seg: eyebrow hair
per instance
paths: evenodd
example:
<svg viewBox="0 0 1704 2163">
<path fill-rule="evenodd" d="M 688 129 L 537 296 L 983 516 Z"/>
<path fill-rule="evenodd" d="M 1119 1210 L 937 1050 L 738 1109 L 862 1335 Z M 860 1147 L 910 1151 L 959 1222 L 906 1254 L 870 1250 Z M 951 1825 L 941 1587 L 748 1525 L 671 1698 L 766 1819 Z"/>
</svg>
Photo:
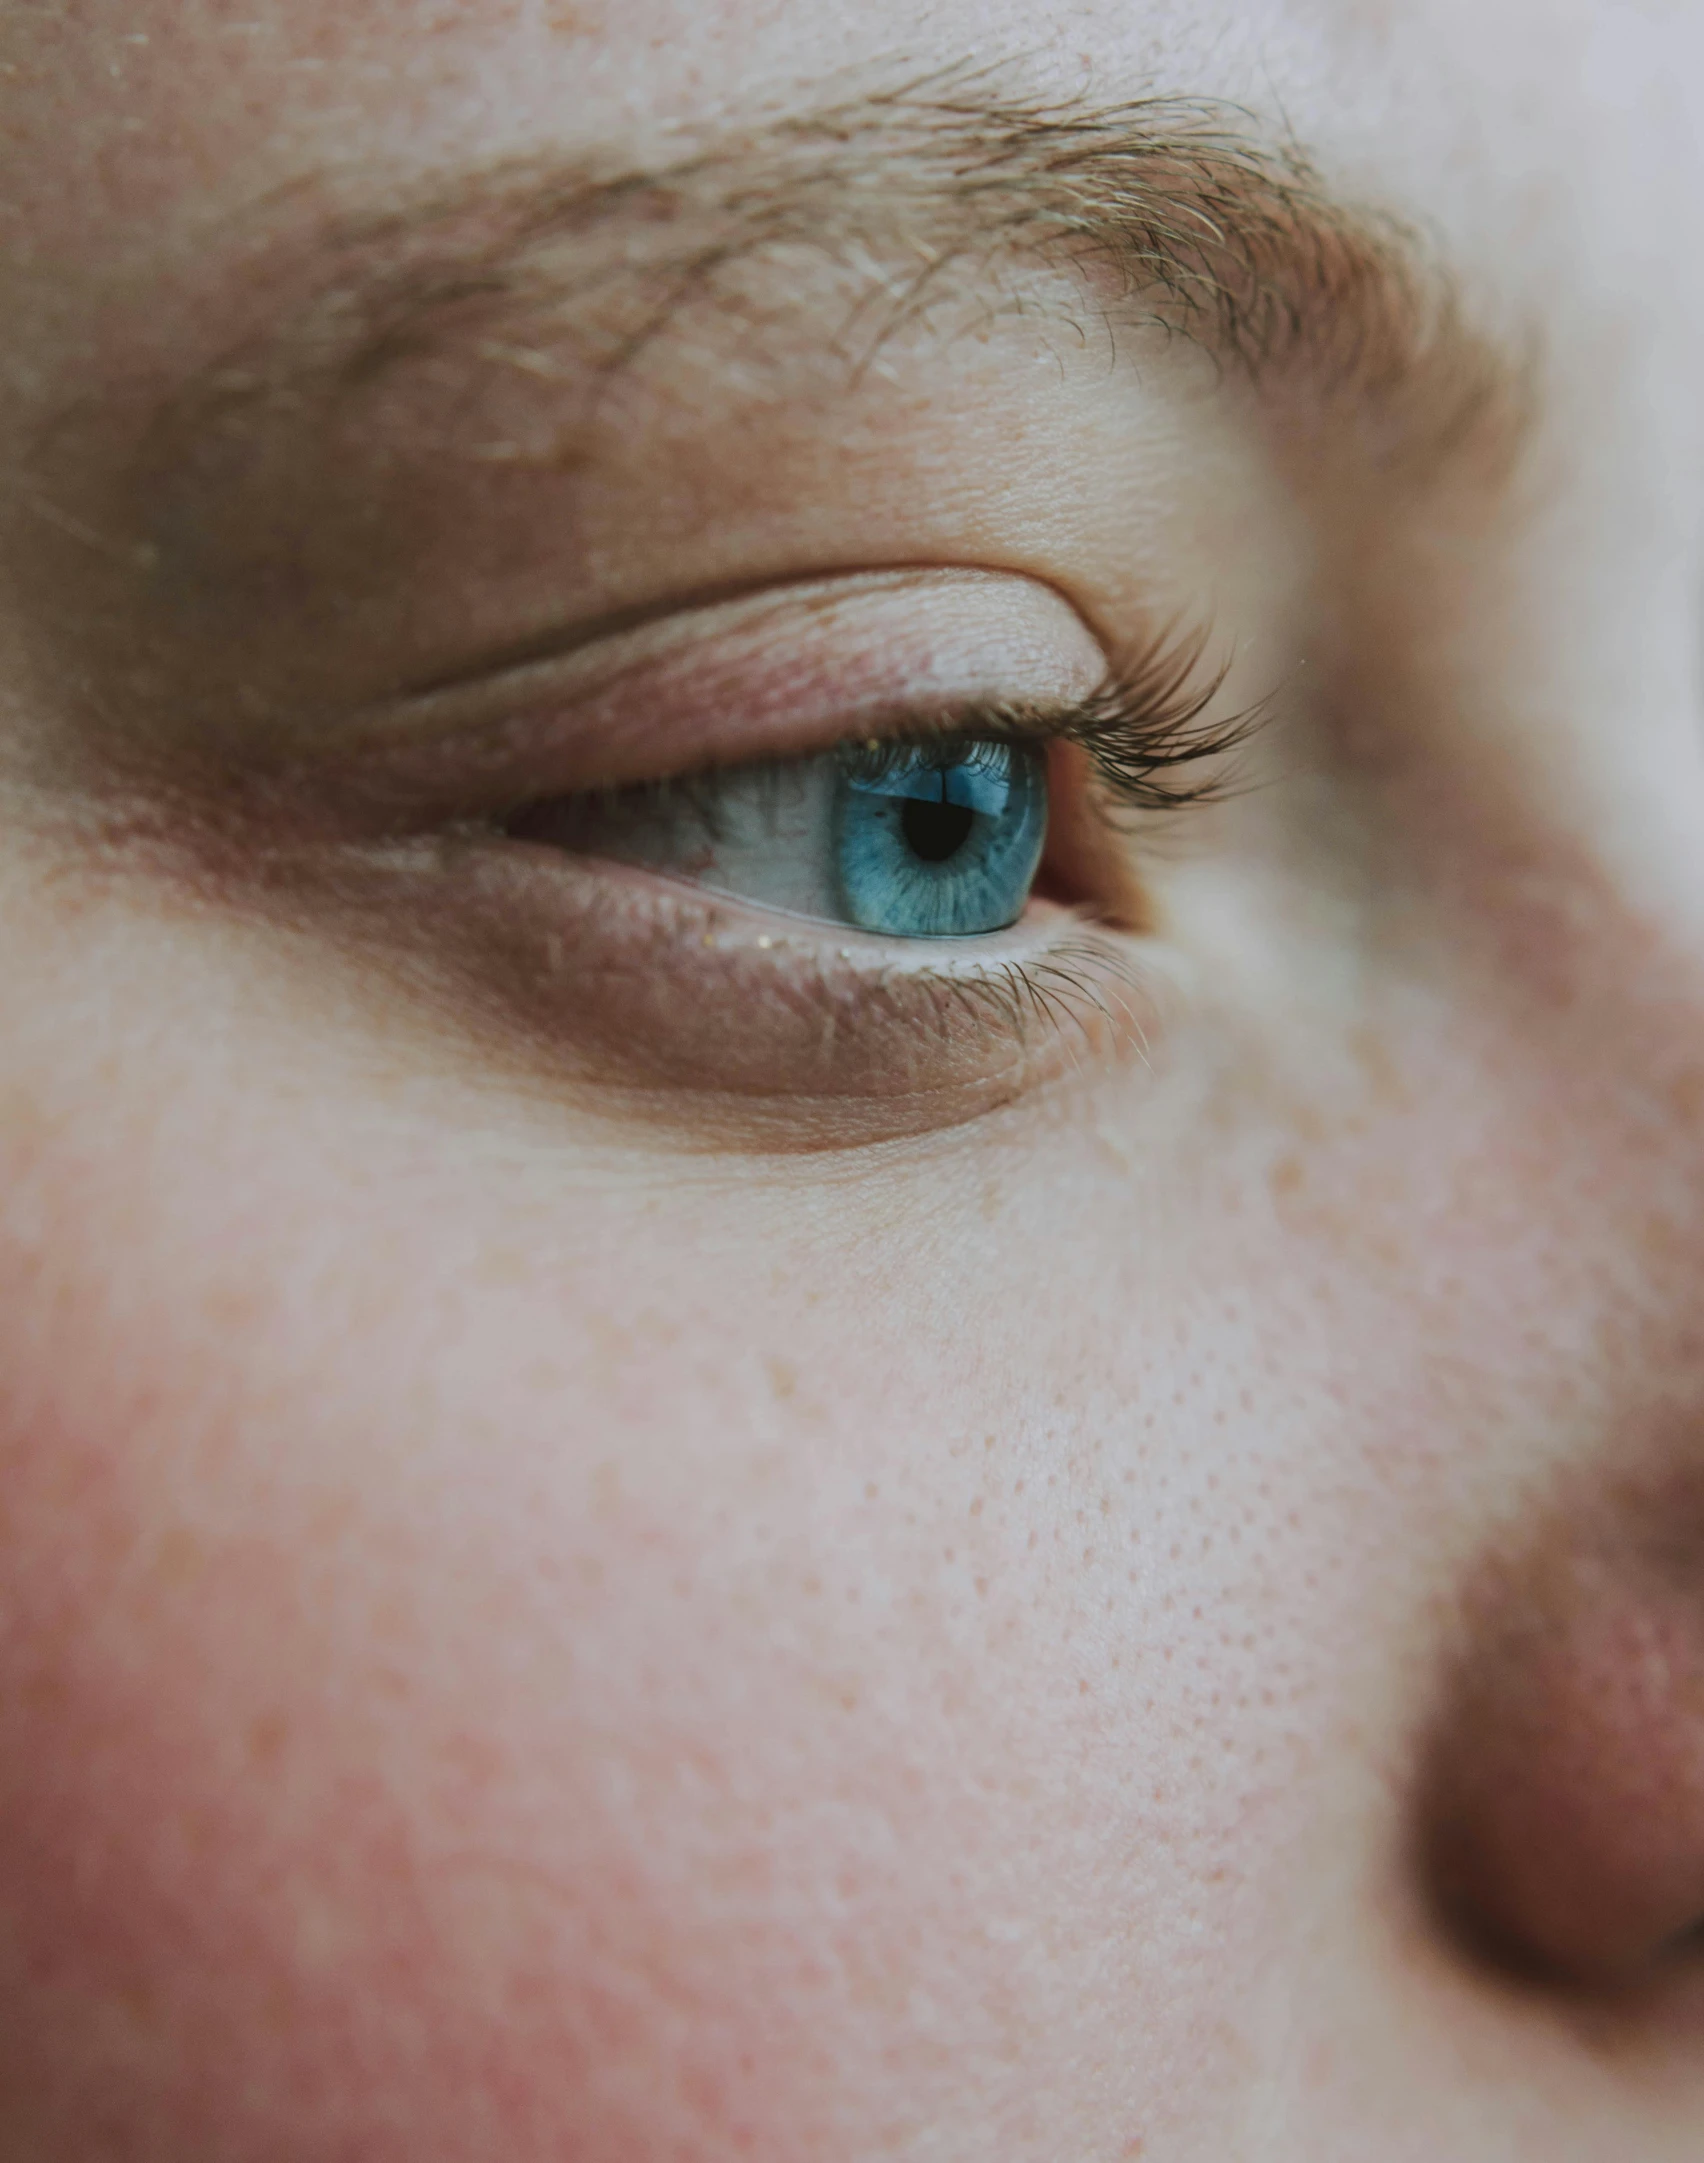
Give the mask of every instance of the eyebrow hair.
<svg viewBox="0 0 1704 2163">
<path fill-rule="evenodd" d="M 697 299 L 750 309 L 753 268 L 808 252 L 862 280 L 863 357 L 947 294 L 982 288 L 1016 308 L 1026 305 L 1014 276 L 1029 265 L 1059 269 L 1111 338 L 1140 323 L 1189 339 L 1252 381 L 1305 369 L 1310 386 L 1394 413 L 1430 457 L 1524 416 L 1524 369 L 1470 324 L 1456 284 L 1422 234 L 1388 212 L 1337 200 L 1300 146 L 1264 137 L 1248 112 L 1200 99 L 1156 95 L 1111 105 L 1025 103 L 984 95 L 980 82 L 940 76 L 719 134 L 632 168 L 599 157 L 515 159 L 397 190 L 381 206 L 324 216 L 306 248 L 316 278 L 279 325 L 228 350 L 165 401 L 171 438 L 234 422 L 257 403 L 316 404 L 378 383 L 402 364 L 454 350 L 545 378 L 591 363 L 606 378 L 632 363 Z M 259 286 L 271 285 L 269 249 L 254 261 Z"/>
</svg>

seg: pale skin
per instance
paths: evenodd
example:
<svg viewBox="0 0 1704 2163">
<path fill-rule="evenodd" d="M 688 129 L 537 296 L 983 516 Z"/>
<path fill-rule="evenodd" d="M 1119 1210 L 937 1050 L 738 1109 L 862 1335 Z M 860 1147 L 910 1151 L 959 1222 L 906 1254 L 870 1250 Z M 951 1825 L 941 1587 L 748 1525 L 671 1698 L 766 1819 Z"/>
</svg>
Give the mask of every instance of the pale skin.
<svg viewBox="0 0 1704 2163">
<path fill-rule="evenodd" d="M 0 2151 L 22 2163 L 872 2163 L 1679 2162 L 1704 2141 L 1704 961 L 1704 269 L 1700 18 L 1688 5 L 985 5 L 253 6 L 95 0 L 1 17 L 0 577 Z M 1200 633 L 1210 723 L 1259 709 L 1221 801 L 1101 818 L 1075 752 L 1054 753 L 1053 887 L 987 949 L 890 942 L 497 831 L 494 807 L 860 739 L 929 700 L 1069 704 L 1170 626 Z M 1167 317 L 1123 258 L 984 241 L 962 208 L 973 136 L 1160 97 L 1165 129 L 1220 131 L 1232 219 L 1276 219 L 1270 286 L 1315 315 L 1255 368 L 1209 307 Z M 477 288 L 383 284 L 410 247 L 481 262 L 559 169 L 623 202 Z M 1410 296 L 1344 359 L 1348 299 L 1309 288 L 1322 234 Z M 655 250 L 725 228 L 760 225 L 651 320 Z M 1127 168 L 1198 214 L 1177 157 Z"/>
</svg>

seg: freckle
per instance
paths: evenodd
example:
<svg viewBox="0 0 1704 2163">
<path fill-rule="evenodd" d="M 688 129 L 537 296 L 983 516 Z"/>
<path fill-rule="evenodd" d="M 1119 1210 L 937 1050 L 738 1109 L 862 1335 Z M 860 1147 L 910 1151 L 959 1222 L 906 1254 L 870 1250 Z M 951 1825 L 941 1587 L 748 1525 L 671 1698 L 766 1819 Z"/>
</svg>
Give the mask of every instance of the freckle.
<svg viewBox="0 0 1704 2163">
<path fill-rule="evenodd" d="M 155 1549 L 152 1574 L 163 1584 L 180 1585 L 190 1582 L 202 1572 L 205 1560 L 202 1544 L 192 1532 L 181 1526 L 173 1526 L 163 1534 Z"/>
<path fill-rule="evenodd" d="M 154 1992 L 141 1983 L 124 1988 L 109 2002 L 136 2036 L 157 2035 L 162 2026 L 160 2012 Z"/>
<path fill-rule="evenodd" d="M 325 1547 L 344 1537 L 357 1517 L 357 1506 L 347 1493 L 334 1493 L 319 1500 L 310 1511 L 306 1520 L 309 1539 L 317 1546 Z"/>
<path fill-rule="evenodd" d="M 275 1712 L 259 1716 L 250 1726 L 247 1736 L 247 1751 L 252 1766 L 259 1771 L 274 1765 L 282 1753 L 288 1734 L 288 1724 L 284 1715 Z"/>
<path fill-rule="evenodd" d="M 1704 1070 L 1693 1068 L 1684 1071 L 1670 1082 L 1667 1093 L 1671 1107 L 1679 1118 L 1689 1123 L 1695 1123 L 1704 1109 Z"/>
<path fill-rule="evenodd" d="M 48 1675 L 37 1674 L 23 1678 L 13 1686 L 12 1702 L 20 1706 L 30 1715 L 60 1714 L 68 1694 L 64 1680 Z"/>
<path fill-rule="evenodd" d="M 1304 1180 L 1303 1166 L 1299 1158 L 1292 1154 L 1279 1158 L 1272 1168 L 1269 1175 L 1270 1191 L 1276 1196 L 1292 1195 L 1300 1189 Z"/>
<path fill-rule="evenodd" d="M 789 1362 L 778 1357 L 767 1360 L 766 1365 L 771 1387 L 777 1399 L 787 1401 L 796 1395 L 798 1384 L 797 1369 Z"/>
<path fill-rule="evenodd" d="M 262 1311 L 262 1302 L 253 1291 L 219 1284 L 209 1292 L 204 1302 L 203 1311 L 208 1322 L 220 1329 L 240 1329 L 253 1323 Z"/>
<path fill-rule="evenodd" d="M 1380 1036 L 1372 1029 L 1364 1028 L 1354 1033 L 1352 1046 L 1368 1082 L 1373 1101 L 1383 1108 L 1404 1111 L 1411 1107 L 1412 1097 L 1402 1068 Z"/>
<path fill-rule="evenodd" d="M 1644 1254 L 1652 1260 L 1678 1261 L 1681 1257 L 1683 1244 L 1679 1228 L 1671 1216 L 1661 1213 L 1651 1213 L 1642 1218 L 1639 1229 L 1640 1246 Z"/>
<path fill-rule="evenodd" d="M 867 1482 L 865 1489 L 865 1500 L 876 1500 L 880 1491 L 876 1482 Z"/>
</svg>

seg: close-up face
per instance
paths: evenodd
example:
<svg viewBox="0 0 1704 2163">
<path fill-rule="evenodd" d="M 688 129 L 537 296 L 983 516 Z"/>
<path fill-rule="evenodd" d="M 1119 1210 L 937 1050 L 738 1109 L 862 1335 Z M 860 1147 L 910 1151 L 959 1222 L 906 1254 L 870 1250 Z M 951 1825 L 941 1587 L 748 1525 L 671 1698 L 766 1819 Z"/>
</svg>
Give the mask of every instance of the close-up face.
<svg viewBox="0 0 1704 2163">
<path fill-rule="evenodd" d="M 9 0 L 0 16 L 0 2156 L 47 2163 L 1697 2163 L 1704 2110 L 1704 23 L 1693 0 L 562 0 Z"/>
</svg>

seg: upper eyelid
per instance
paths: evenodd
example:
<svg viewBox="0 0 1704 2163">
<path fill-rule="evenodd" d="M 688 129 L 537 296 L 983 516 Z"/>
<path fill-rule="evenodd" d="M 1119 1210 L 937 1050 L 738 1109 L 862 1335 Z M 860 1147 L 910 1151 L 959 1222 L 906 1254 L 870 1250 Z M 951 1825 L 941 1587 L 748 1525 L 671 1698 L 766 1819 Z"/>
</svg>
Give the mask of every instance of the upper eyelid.
<svg viewBox="0 0 1704 2163">
<path fill-rule="evenodd" d="M 684 813 L 713 838 L 720 822 L 718 782 L 791 769 L 863 747 L 886 752 L 909 745 L 931 753 L 993 741 L 1073 744 L 1082 751 L 1099 794 L 1111 808 L 1164 811 L 1224 795 L 1231 779 L 1225 755 L 1242 746 L 1269 715 L 1266 703 L 1222 716 L 1214 710 L 1231 664 L 1205 668 L 1206 632 L 1158 634 L 1103 680 L 1088 697 L 1049 709 L 988 703 L 936 714 L 925 724 L 914 714 L 879 735 L 858 732 L 789 757 L 727 760 L 602 791 L 571 792 L 554 800 L 563 808 L 575 800 L 591 809 L 601 795 L 615 806 L 649 799 L 662 818 Z M 1150 913 L 1136 869 L 1118 848 L 1111 860 L 1096 847 L 1106 885 L 1092 905 L 1094 913 L 1132 930 L 1148 923 Z M 548 811 L 553 799 L 534 793 L 499 823 L 524 835 L 524 820 Z M 1091 809 L 1093 789 L 1086 796 L 1078 783 L 1078 815 Z"/>
<path fill-rule="evenodd" d="M 856 735 L 919 734 L 1009 716 L 1013 730 L 1076 708 L 1103 693 L 1109 677 L 1106 649 L 1063 594 L 1027 574 L 969 566 L 924 566 L 818 576 L 696 606 L 690 603 L 595 640 L 568 639 L 566 649 L 383 703 L 339 726 L 327 761 L 405 776 L 440 761 L 445 776 L 508 762 L 519 785 L 610 786 L 819 750 Z"/>
<path fill-rule="evenodd" d="M 1082 746 L 1107 794 L 1123 805 L 1150 810 L 1167 810 L 1222 794 L 1230 783 L 1223 764 L 1227 755 L 1245 746 L 1272 715 L 1269 698 L 1220 716 L 1213 709 L 1232 669 L 1229 657 L 1207 667 L 1208 633 L 1175 628 L 1159 634 L 1112 666 L 1089 697 L 1053 707 L 982 701 L 940 713 L 927 722 L 905 716 L 877 735 L 843 737 L 830 751 L 864 740 L 884 748 L 905 744 L 936 751 L 953 743 L 1001 740 L 1044 744 L 1061 740 Z M 715 775 L 714 766 L 659 780 L 686 783 Z"/>
<path fill-rule="evenodd" d="M 934 754 L 1000 741 L 1038 745 L 1065 741 L 1083 746 L 1110 793 L 1122 801 L 1157 810 L 1201 798 L 1218 784 L 1170 781 L 1164 777 L 1214 759 L 1246 742 L 1265 716 L 1261 710 L 1242 711 L 1222 720 L 1202 721 L 1227 672 L 1222 666 L 1205 685 L 1172 691 L 1141 666 L 1125 674 L 1110 674 L 1089 698 L 1054 707 L 986 702 L 941 710 L 928 718 L 899 713 L 888 727 L 849 733 L 829 743 L 789 753 L 726 759 L 604 787 L 616 793 L 651 790 L 689 792 L 726 776 L 783 767 L 864 747 L 884 752 L 907 747 Z"/>
<path fill-rule="evenodd" d="M 1105 676 L 1110 666 L 1104 643 L 1064 589 L 1025 570 L 966 565 L 899 564 L 788 579 L 754 579 L 735 588 L 671 596 L 571 631 L 537 635 L 517 648 L 477 658 L 450 673 L 404 691 L 397 704 L 419 708 L 474 682 L 496 686 L 541 667 L 607 670 L 612 680 L 667 656 L 671 645 L 700 654 L 718 631 L 738 637 L 772 633 L 797 617 L 800 628 L 818 631 L 831 616 L 873 602 L 976 595 L 979 589 L 997 589 L 1005 616 L 1026 599 L 1039 600 L 1071 620 L 1086 652 L 1093 652 L 1095 678 Z M 614 666 L 600 658 L 614 648 Z"/>
<path fill-rule="evenodd" d="M 584 644 L 469 683 L 389 702 L 311 742 L 253 762 L 265 813 L 279 782 L 364 832 L 425 833 L 450 822 L 501 826 L 533 807 L 595 788 L 642 785 L 825 751 L 854 738 L 938 740 L 944 735 L 1066 741 L 1081 746 L 1101 801 L 1113 808 L 1163 809 L 1221 788 L 1225 752 L 1245 739 L 1258 716 L 1225 712 L 1224 667 L 1206 633 L 1163 618 L 1114 657 L 1065 593 L 1027 573 L 972 566 L 899 566 L 818 575 L 671 612 L 598 646 Z"/>
</svg>

